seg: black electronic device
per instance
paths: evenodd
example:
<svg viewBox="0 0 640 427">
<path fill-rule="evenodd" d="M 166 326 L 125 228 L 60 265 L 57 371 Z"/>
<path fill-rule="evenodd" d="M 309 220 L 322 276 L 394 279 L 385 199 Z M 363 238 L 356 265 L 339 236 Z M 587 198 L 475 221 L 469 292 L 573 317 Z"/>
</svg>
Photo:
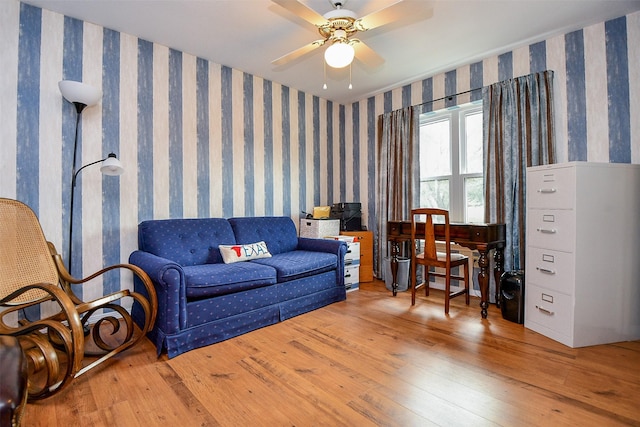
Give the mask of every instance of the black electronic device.
<svg viewBox="0 0 640 427">
<path fill-rule="evenodd" d="M 336 203 L 331 206 L 330 217 L 333 219 L 340 219 L 340 231 L 358 231 L 362 230 L 361 209 L 361 203 Z"/>
</svg>

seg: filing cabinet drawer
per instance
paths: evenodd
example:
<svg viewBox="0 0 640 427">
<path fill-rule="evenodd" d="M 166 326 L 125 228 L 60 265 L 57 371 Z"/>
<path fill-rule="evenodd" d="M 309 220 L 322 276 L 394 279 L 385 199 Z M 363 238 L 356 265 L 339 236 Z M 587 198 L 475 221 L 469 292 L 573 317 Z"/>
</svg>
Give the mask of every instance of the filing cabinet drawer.
<svg viewBox="0 0 640 427">
<path fill-rule="evenodd" d="M 571 168 L 557 168 L 553 169 L 543 168 L 531 168 L 527 173 L 527 206 L 530 208 L 543 208 L 572 209 L 575 204 L 575 171 Z"/>
<path fill-rule="evenodd" d="M 528 282 L 537 285 L 541 285 L 553 290 L 562 292 L 566 294 L 573 294 L 574 290 L 575 264 L 575 257 L 574 253 L 570 253 L 551 250 L 528 246 L 526 254 L 526 271 Z"/>
<path fill-rule="evenodd" d="M 525 307 L 525 327 L 547 335 L 549 331 L 553 332 L 568 338 L 571 336 L 573 327 L 572 296 L 567 295 L 556 291 L 552 291 L 545 288 L 529 284 L 526 290 Z"/>
<path fill-rule="evenodd" d="M 359 265 L 350 265 L 349 266 L 345 266 L 345 270 L 344 279 L 345 288 L 347 291 L 354 290 L 359 288 Z"/>
<path fill-rule="evenodd" d="M 573 252 L 575 247 L 575 215 L 573 210 L 529 209 L 527 213 L 527 245 L 546 248 L 568 252 Z"/>
<path fill-rule="evenodd" d="M 345 265 L 358 264 L 360 263 L 360 245 L 357 241 L 348 243 L 347 252 L 344 259 L 345 261 Z"/>
</svg>

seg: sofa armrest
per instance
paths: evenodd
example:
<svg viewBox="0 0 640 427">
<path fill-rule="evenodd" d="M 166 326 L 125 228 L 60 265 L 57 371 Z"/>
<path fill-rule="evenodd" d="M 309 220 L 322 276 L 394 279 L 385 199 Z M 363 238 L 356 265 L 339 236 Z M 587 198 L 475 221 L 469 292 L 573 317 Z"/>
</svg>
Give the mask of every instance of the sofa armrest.
<svg viewBox="0 0 640 427">
<path fill-rule="evenodd" d="M 345 241 L 330 239 L 302 238 L 298 238 L 298 249 L 301 250 L 322 252 L 326 252 L 336 254 L 338 259 L 337 266 L 337 286 L 344 286 L 344 271 L 345 267 L 344 260 L 348 247 Z"/>
<path fill-rule="evenodd" d="M 164 287 L 168 286 L 167 278 L 171 283 L 171 279 L 165 276 L 168 269 L 177 269 L 182 275 L 183 273 L 182 267 L 177 263 L 168 259 L 160 257 L 148 252 L 138 250 L 131 253 L 129 258 L 129 262 L 143 269 L 154 282 Z"/>
<path fill-rule="evenodd" d="M 139 267 L 147 273 L 154 285 L 157 293 L 158 303 L 158 312 L 156 321 L 156 325 L 166 333 L 175 333 L 185 328 L 187 319 L 186 312 L 186 289 L 184 272 L 181 266 L 177 263 L 168 259 L 157 256 L 148 252 L 137 250 L 132 253 L 129 258 L 130 263 Z M 174 313 L 173 317 L 169 317 L 169 313 Z"/>
<path fill-rule="evenodd" d="M 331 239 L 305 238 L 298 238 L 298 247 L 297 249 L 301 250 L 323 252 L 333 253 L 339 255 L 343 247 L 345 252 L 341 254 L 343 258 L 346 253 L 347 246 L 345 242 L 337 240 Z"/>
</svg>

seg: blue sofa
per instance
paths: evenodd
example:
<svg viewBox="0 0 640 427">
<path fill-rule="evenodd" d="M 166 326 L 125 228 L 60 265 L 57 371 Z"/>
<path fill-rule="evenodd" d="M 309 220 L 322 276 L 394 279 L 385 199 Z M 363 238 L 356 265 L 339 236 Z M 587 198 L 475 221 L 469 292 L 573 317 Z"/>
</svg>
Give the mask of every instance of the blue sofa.
<svg viewBox="0 0 640 427">
<path fill-rule="evenodd" d="M 344 259 L 346 244 L 337 240 L 298 238 L 294 221 L 287 217 L 245 217 L 232 219 L 216 218 L 151 220 L 140 223 L 138 229 L 138 249 L 130 255 L 129 262 L 142 268 L 153 281 L 158 296 L 158 311 L 156 323 L 149 336 L 156 346 L 159 355 L 164 349 L 170 358 L 199 347 L 207 346 L 292 317 L 338 301 L 346 299 L 344 280 Z M 218 245 L 249 245 L 264 241 L 271 256 L 239 262 L 225 263 Z M 144 286 L 136 281 L 135 290 L 144 294 Z M 134 308 L 133 316 L 136 321 L 144 317 Z"/>
</svg>

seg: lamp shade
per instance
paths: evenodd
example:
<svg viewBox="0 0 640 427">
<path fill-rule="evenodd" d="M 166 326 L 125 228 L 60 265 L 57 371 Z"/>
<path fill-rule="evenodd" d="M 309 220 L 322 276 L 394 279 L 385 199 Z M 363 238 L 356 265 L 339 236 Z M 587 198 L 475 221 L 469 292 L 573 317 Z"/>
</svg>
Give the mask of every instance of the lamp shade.
<svg viewBox="0 0 640 427">
<path fill-rule="evenodd" d="M 114 153 L 110 153 L 107 158 L 103 161 L 100 169 L 103 174 L 113 176 L 117 175 L 121 175 L 124 171 L 124 169 L 121 163 L 118 159 Z"/>
<path fill-rule="evenodd" d="M 58 83 L 59 89 L 64 98 L 73 103 L 79 103 L 88 106 L 96 105 L 102 96 L 101 90 L 90 85 L 81 82 L 69 80 L 63 80 Z"/>
<path fill-rule="evenodd" d="M 337 41 L 327 48 L 324 55 L 326 63 L 330 66 L 334 68 L 343 68 L 349 65 L 353 61 L 355 53 L 354 48 L 349 44 L 341 41 Z"/>
</svg>

